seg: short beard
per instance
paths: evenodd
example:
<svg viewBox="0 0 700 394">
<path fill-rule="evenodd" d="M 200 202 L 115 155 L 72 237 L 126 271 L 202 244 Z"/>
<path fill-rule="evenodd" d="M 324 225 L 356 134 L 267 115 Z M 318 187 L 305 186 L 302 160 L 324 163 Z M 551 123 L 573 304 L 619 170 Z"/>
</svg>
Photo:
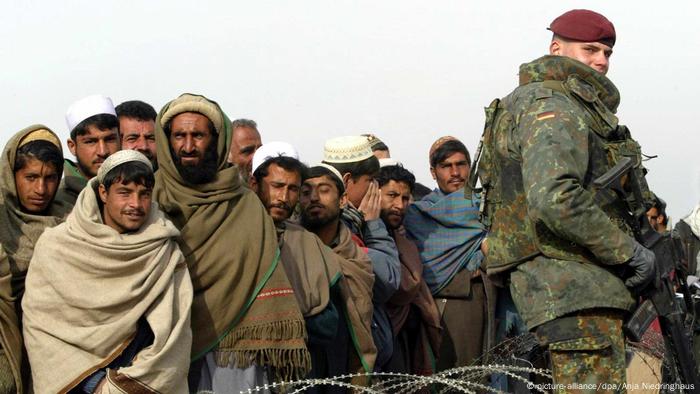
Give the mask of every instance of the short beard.
<svg viewBox="0 0 700 394">
<path fill-rule="evenodd" d="M 330 215 L 327 217 L 321 216 L 309 217 L 306 211 L 302 209 L 300 216 L 302 226 L 308 230 L 312 232 L 318 230 L 331 223 L 340 217 L 340 211 L 338 211 L 336 215 Z"/>
<path fill-rule="evenodd" d="M 215 179 L 218 169 L 218 164 L 217 143 L 213 139 L 206 149 L 202 160 L 197 166 L 187 166 L 183 165 L 180 157 L 173 151 L 172 146 L 170 147 L 171 157 L 173 157 L 176 168 L 183 179 L 187 183 L 196 185 L 208 183 Z"/>
</svg>

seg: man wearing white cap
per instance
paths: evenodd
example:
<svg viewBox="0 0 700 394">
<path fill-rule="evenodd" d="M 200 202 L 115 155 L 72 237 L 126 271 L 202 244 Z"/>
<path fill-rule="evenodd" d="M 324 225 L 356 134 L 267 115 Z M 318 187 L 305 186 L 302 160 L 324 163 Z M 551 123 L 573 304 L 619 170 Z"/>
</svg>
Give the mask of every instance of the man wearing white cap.
<svg viewBox="0 0 700 394">
<path fill-rule="evenodd" d="M 64 223 L 45 231 L 37 243 L 26 282 L 26 290 L 23 302 L 23 325 L 25 342 L 31 368 L 33 392 L 143 392 L 186 393 L 191 343 L 190 313 L 193 291 L 184 256 L 176 242 L 179 232 L 152 201 L 151 194 L 155 181 L 150 161 L 138 151 L 126 150 L 110 156 L 79 195 L 75 207 Z"/>
<path fill-rule="evenodd" d="M 75 163 L 66 158 L 64 166 L 64 177 L 57 193 L 57 199 L 64 201 L 71 205 L 75 204 L 78 195 L 90 179 L 96 175 L 97 171 L 106 158 L 120 149 L 118 129 L 119 125 L 114 107 L 111 99 L 101 95 L 91 95 L 75 102 L 70 106 L 65 116 L 70 135 L 67 144 L 69 149 L 76 159 Z"/>
<path fill-rule="evenodd" d="M 373 338 L 378 351 L 375 371 L 380 371 L 389 360 L 393 351 L 393 338 L 390 320 L 385 308 L 385 304 L 400 286 L 401 267 L 395 242 L 389 235 L 380 215 L 381 205 L 381 195 L 378 184 L 374 178 L 379 170 L 379 162 L 372 152 L 369 138 L 361 136 L 344 136 L 325 141 L 323 162 L 335 168 L 342 176 L 349 204 L 343 209 L 342 218 L 343 223 L 350 228 L 360 246 L 365 247 L 372 263 L 375 276 L 373 296 L 374 311 L 373 316 Z"/>
<path fill-rule="evenodd" d="M 347 368 L 339 369 L 334 365 L 329 367 L 326 353 L 338 350 L 339 325 L 347 325 L 347 320 L 341 315 L 348 295 L 343 296 L 341 266 L 341 257 L 336 254 L 315 235 L 297 224 L 288 221 L 299 200 L 299 193 L 303 179 L 307 178 L 308 168 L 298 160 L 298 153 L 294 147 L 284 142 L 269 142 L 255 152 L 252 161 L 253 176 L 250 181 L 251 187 L 258 195 L 275 222 L 280 250 L 281 260 L 291 284 L 305 320 L 308 334 L 307 346 L 312 356 L 312 369 L 310 377 L 321 378 L 347 373 Z M 343 367 L 347 361 L 347 352 L 342 352 Z"/>
</svg>

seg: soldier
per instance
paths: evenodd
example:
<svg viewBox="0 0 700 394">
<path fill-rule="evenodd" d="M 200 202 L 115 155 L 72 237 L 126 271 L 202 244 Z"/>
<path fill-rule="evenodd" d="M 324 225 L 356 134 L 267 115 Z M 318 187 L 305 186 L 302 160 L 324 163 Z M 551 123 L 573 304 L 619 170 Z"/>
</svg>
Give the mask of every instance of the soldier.
<svg viewBox="0 0 700 394">
<path fill-rule="evenodd" d="M 618 90 L 606 76 L 616 35 L 613 24 L 602 15 L 588 10 L 572 10 L 555 19 L 548 28 L 554 33 L 549 48 L 550 54 L 520 66 L 520 86 L 497 104 L 491 136 L 505 129 L 502 149 L 489 149 L 488 141 L 484 141 L 485 166 L 479 163 L 479 171 L 494 162 L 498 163 L 492 170 L 495 178 L 482 177 L 482 184 L 486 181 L 486 207 L 490 228 L 486 261 L 489 274 L 506 273 L 515 304 L 527 326 L 549 352 L 556 392 L 581 390 L 581 384 L 592 385 L 607 383 L 613 392 L 624 392 L 625 372 L 625 354 L 622 330 L 623 314 L 635 305 L 632 290 L 642 288 L 654 274 L 654 254 L 637 242 L 633 236 L 635 225 L 620 197 L 610 189 L 593 190 L 592 181 L 609 170 L 621 154 L 639 156 L 640 148 L 614 115 L 620 100 Z M 626 268 L 627 276 L 618 274 Z"/>
</svg>

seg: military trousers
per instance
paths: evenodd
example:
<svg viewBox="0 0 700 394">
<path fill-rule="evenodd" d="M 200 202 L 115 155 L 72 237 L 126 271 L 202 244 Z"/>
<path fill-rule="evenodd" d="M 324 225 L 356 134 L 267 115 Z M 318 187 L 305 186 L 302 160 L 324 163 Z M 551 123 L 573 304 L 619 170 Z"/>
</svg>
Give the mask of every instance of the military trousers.
<svg viewBox="0 0 700 394">
<path fill-rule="evenodd" d="M 553 379 L 552 392 L 557 393 L 624 393 L 626 378 L 625 344 L 622 331 L 623 317 L 620 311 L 612 309 L 591 309 L 572 313 L 545 323 L 535 328 L 534 333 L 541 345 L 548 350 Z"/>
</svg>

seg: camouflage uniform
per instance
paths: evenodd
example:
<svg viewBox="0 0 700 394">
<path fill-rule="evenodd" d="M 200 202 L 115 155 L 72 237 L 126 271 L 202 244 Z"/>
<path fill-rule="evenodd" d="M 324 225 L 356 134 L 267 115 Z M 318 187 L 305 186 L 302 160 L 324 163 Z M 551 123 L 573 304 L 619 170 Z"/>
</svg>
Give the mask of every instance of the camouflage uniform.
<svg viewBox="0 0 700 394">
<path fill-rule="evenodd" d="M 619 126 L 615 114 L 620 95 L 613 84 L 602 74 L 571 58 L 556 56 L 545 56 L 520 67 L 520 86 L 500 103 L 512 117 L 513 126 L 496 143 L 505 181 L 517 186 L 501 190 L 499 195 L 487 200 L 487 204 L 501 204 L 501 213 L 494 216 L 489 235 L 489 250 L 486 257 L 489 273 L 510 272 L 510 288 L 517 308 L 528 327 L 550 351 L 555 384 L 613 383 L 621 387 L 625 379 L 624 343 L 621 328 L 623 312 L 634 307 L 635 300 L 623 282 L 625 264 L 633 255 L 634 242 L 630 216 L 625 202 L 612 189 L 593 190 L 592 181 L 610 169 L 621 156 L 639 156 L 639 145 L 630 138 L 627 128 Z"/>
</svg>

